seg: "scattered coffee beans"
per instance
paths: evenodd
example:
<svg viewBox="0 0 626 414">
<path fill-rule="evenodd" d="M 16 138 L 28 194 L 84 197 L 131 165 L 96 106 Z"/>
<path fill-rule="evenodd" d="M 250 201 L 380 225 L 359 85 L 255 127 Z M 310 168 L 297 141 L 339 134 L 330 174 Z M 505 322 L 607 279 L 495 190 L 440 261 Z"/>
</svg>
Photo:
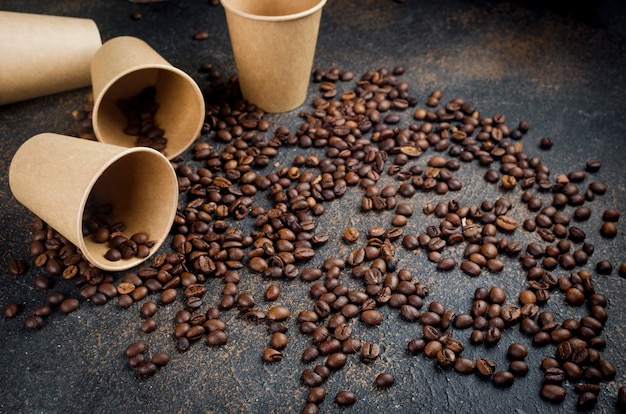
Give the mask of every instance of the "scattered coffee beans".
<svg viewBox="0 0 626 414">
<path fill-rule="evenodd" d="M 206 89 L 208 103 L 202 139 L 173 163 L 184 202 L 174 218 L 170 248 L 120 278 L 90 266 L 75 247 L 40 220 L 36 220 L 30 251 L 35 267 L 47 273 L 33 278 L 36 288 L 49 292 L 57 277 L 77 282 L 77 298 L 55 290 L 48 293 L 46 304 L 35 308 L 24 321 L 25 329 L 40 329 L 55 309 L 67 314 L 78 309 L 83 300 L 99 306 L 114 298 L 120 308 L 140 308 L 142 336 L 158 329 L 164 306 L 179 306 L 172 325 L 175 348 L 182 354 L 200 342 L 213 348 L 229 343 L 228 325 L 239 319 L 268 326 L 268 342 L 259 360 L 266 363 L 279 363 L 290 354 L 288 320 L 296 306 L 263 306 L 283 298 L 283 280 L 307 284 L 309 304 L 297 313 L 298 332 L 312 340 L 302 353 L 302 383 L 309 388 L 302 412 L 318 412 L 327 392 L 323 385 L 333 374 L 356 361 L 374 366 L 386 349 L 382 342 L 365 341 L 361 335 L 384 335 L 389 313 L 395 311 L 410 330 L 415 323 L 422 335 L 407 342 L 406 353 L 462 375 L 478 375 L 496 387 L 507 388 L 530 371 L 528 354 L 551 352 L 542 362 L 541 398 L 558 405 L 568 396 L 564 381 L 579 381 L 577 407 L 584 410 L 595 406 L 601 383 L 615 377 L 617 369 L 601 355 L 606 343 L 601 335 L 608 317 L 606 298 L 598 291 L 591 272 L 584 268 L 595 253 L 586 226 L 596 214 L 589 204 L 607 191 L 607 185 L 589 178 L 600 169 L 600 160 L 588 160 L 584 169 L 554 173 L 544 160 L 526 153 L 521 140 L 531 127 L 526 120 L 510 127 L 504 114 L 486 116 L 460 97 L 445 102 L 441 90 L 433 90 L 421 107 L 406 83 L 397 79 L 404 67 L 364 72 L 352 89 L 339 83 L 355 81 L 354 72 L 314 69 L 311 80 L 319 86 L 319 94 L 301 114 L 301 127 L 273 126 L 262 110 L 240 99 L 234 79 L 222 87 Z M 423 254 L 451 285 L 458 276 L 479 280 L 482 276 L 521 267 L 527 279 L 519 292 L 506 292 L 501 286 L 481 287 L 469 293 L 469 309 L 453 309 L 437 299 L 439 293 L 432 289 L 406 266 L 406 251 Z M 146 234 L 123 235 L 125 224 L 113 221 L 111 205 L 90 208 L 84 219 L 84 233 L 98 243 L 108 243 L 108 260 L 148 256 L 153 245 Z M 150 88 L 117 104 L 127 120 L 126 134 L 137 137 L 136 144 L 166 150 L 165 132 L 156 125 L 156 89 Z M 360 192 L 356 208 L 376 222 L 366 229 L 350 222 L 331 230 L 318 227 L 318 219 L 332 203 L 353 191 Z M 452 196 L 465 187 L 455 173 L 471 162 L 486 168 L 483 185 L 498 186 L 502 197 L 462 202 Z M 149 378 L 169 363 L 169 355 L 158 351 L 150 357 L 147 342 L 139 341 L 125 348 L 128 365 L 140 376 Z M 561 321 L 544 306 L 556 296 L 586 315 Z M 609 239 L 618 235 L 619 210 L 607 209 L 602 215 L 601 236 Z M 480 353 L 483 346 L 506 350 L 508 371 Z M 396 383 L 393 375 L 384 371 L 375 377 L 373 386 L 383 390 Z M 355 393 L 345 390 L 336 393 L 334 403 L 344 407 L 356 403 Z M 85 139 L 92 133 L 87 112 L 73 113 Z M 24 277 L 30 267 L 16 258 L 8 264 L 11 275 Z M 273 159 L 286 147 L 297 147 L 291 166 Z M 529 341 L 504 344 L 510 329 L 518 329 Z M 217 84 L 221 74 L 207 62 L 199 70 Z M 599 275 L 612 273 L 611 261 L 598 259 L 595 270 Z M 212 277 L 223 283 L 215 299 L 204 284 Z M 251 275 L 266 283 L 260 291 L 240 282 Z M 12 318 L 19 312 L 16 303 L 5 304 L 5 317 Z M 321 245 L 326 248 L 324 259 L 311 266 Z M 544 136 L 538 146 L 547 150 L 556 143 Z M 414 196 L 419 193 L 427 197 L 424 205 L 414 206 Z M 478 357 L 464 355 L 467 344 L 472 344 Z M 252 231 L 245 231 L 239 222 L 250 219 Z M 200 30 L 192 38 L 203 41 L 209 34 Z M 620 264 L 619 273 L 626 276 L 626 265 Z M 625 404 L 622 388 L 617 401 Z M 338 239 L 342 249 L 330 248 Z M 414 218 L 422 213 L 429 222 Z"/>
</svg>

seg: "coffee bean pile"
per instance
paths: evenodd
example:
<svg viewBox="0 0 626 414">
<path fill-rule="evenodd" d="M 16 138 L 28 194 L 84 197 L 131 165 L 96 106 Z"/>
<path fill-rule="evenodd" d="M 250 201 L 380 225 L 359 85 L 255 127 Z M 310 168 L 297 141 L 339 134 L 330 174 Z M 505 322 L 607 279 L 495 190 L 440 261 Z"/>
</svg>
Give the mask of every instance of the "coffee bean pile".
<svg viewBox="0 0 626 414">
<path fill-rule="evenodd" d="M 120 98 L 116 102 L 117 107 L 122 111 L 126 118 L 127 123 L 124 129 L 124 133 L 130 136 L 136 137 L 135 145 L 152 148 L 158 151 L 163 151 L 167 144 L 167 139 L 165 136 L 165 131 L 157 125 L 155 118 L 159 105 L 156 99 L 156 87 L 145 87 L 139 94 L 125 99 Z"/>
<path fill-rule="evenodd" d="M 69 242 L 37 218 L 31 249 L 35 264 L 50 274 L 36 277 L 35 286 L 50 291 L 56 276 L 75 280 L 80 300 L 52 290 L 46 303 L 25 320 L 26 329 L 40 329 L 55 306 L 66 313 L 76 309 L 82 300 L 102 305 L 113 299 L 124 309 L 140 301 L 143 320 L 140 330 L 147 335 L 157 327 L 155 315 L 160 306 L 181 306 L 173 321 L 173 342 L 181 354 L 199 342 L 218 347 L 230 341 L 224 315 L 235 312 L 239 319 L 267 326 L 269 342 L 259 357 L 265 363 L 280 363 L 288 350 L 289 336 L 286 321 L 295 316 L 301 334 L 311 341 L 299 358 L 308 365 L 299 376 L 309 390 L 301 412 L 317 413 L 326 396 L 325 381 L 348 364 L 375 364 L 385 350 L 380 343 L 358 339 L 364 328 L 383 325 L 388 312 L 395 309 L 404 322 L 420 326 L 421 335 L 407 342 L 406 353 L 462 375 L 477 375 L 499 388 L 506 388 L 528 373 L 527 355 L 553 345 L 554 352 L 542 360 L 543 381 L 539 397 L 560 404 L 567 396 L 566 380 L 575 382 L 579 409 L 593 408 L 604 384 L 616 376 L 615 366 L 601 354 L 606 344 L 602 332 L 608 317 L 606 297 L 595 289 L 592 271 L 585 268 L 594 252 L 582 226 L 592 213 L 589 204 L 607 191 L 607 185 L 591 178 L 601 167 L 600 160 L 588 160 L 585 167 L 555 176 L 542 158 L 528 156 L 521 141 L 531 128 L 525 120 L 512 126 L 503 114 L 482 115 L 472 104 L 458 97 L 444 102 L 441 90 L 432 91 L 422 107 L 401 78 L 404 67 L 366 71 L 359 77 L 349 71 L 315 69 L 311 77 L 320 92 L 298 116 L 302 121 L 297 129 L 272 124 L 264 112 L 241 98 L 235 76 L 224 83 L 211 64 L 202 64 L 200 72 L 209 74 L 210 85 L 203 91 L 207 104 L 202 136 L 186 154 L 172 161 L 178 177 L 181 202 L 174 221 L 169 252 L 157 254 L 152 260 L 120 278 L 89 265 Z M 467 293 L 472 307 L 460 311 L 430 298 L 431 288 L 404 263 L 401 253 L 425 254 L 433 264 L 431 271 L 472 278 L 518 266 L 527 274 L 526 286 L 512 298 L 501 286 L 486 286 Z M 379 223 L 366 229 L 349 224 L 334 230 L 318 228 L 318 220 L 332 203 L 355 191 L 362 195 L 357 210 L 365 217 L 374 217 Z M 455 173 L 472 165 L 484 169 L 484 186 L 498 186 L 500 198 L 461 203 L 463 184 Z M 165 352 L 148 353 L 147 338 L 125 348 L 128 365 L 144 378 L 156 374 L 170 359 Z M 468 358 L 463 354 L 468 346 L 494 348 L 513 329 L 519 330 L 533 346 L 512 342 L 505 345 L 508 367 L 500 367 L 489 357 Z M 280 303 L 281 293 L 277 280 L 299 282 L 308 284 L 310 295 L 297 313 Z M 564 297 L 567 304 L 587 311 L 584 317 L 561 320 L 542 307 L 554 296 Z M 89 114 L 93 102 L 89 101 L 84 109 L 72 112 L 79 125 L 78 136 L 93 140 Z M 600 234 L 607 239 L 618 233 L 619 211 L 605 210 Z M 242 277 L 268 281 L 262 300 L 239 288 Z M 218 303 L 207 301 L 206 281 L 219 278 L 223 285 Z M 394 386 L 394 375 L 380 371 L 372 381 L 372 387 L 384 389 Z M 358 396 L 344 388 L 333 397 L 338 406 L 354 405 Z M 335 233 L 344 241 L 318 264 L 314 262 L 319 249 L 328 252 Z M 416 233 L 405 231 L 409 223 L 435 217 L 436 221 Z M 609 275 L 613 271 L 610 261 L 599 259 L 594 272 Z M 27 273 L 27 264 L 15 258 L 10 267 L 15 276 Z M 290 166 L 275 161 L 280 151 L 295 153 Z M 15 304 L 5 306 L 5 316 L 14 318 L 19 312 Z M 414 200 L 421 196 L 428 200 L 449 198 L 417 207 Z M 549 151 L 554 141 L 543 136 L 538 147 Z M 524 243 L 514 236 L 524 231 L 532 242 Z M 624 405 L 624 387 L 618 394 L 618 403 Z M 625 276 L 626 264 L 620 265 L 620 275 Z"/>
<path fill-rule="evenodd" d="M 135 258 L 147 258 L 150 254 L 150 250 L 157 242 L 150 239 L 146 233 L 140 232 L 133 234 L 129 237 L 123 234 L 126 229 L 126 224 L 122 222 L 112 220 L 112 214 L 113 206 L 108 205 L 88 205 L 83 216 L 83 232 L 84 236 L 89 237 L 96 243 L 101 244 L 107 243 L 109 247 L 105 254 L 105 258 L 110 261 L 115 262 L 124 259 Z"/>
</svg>

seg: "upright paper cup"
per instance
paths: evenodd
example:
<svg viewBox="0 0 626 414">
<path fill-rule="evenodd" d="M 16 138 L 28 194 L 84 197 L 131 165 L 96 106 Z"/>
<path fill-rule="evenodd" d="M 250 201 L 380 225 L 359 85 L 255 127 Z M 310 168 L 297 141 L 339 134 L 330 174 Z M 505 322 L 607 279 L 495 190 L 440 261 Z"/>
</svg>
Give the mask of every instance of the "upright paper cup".
<svg viewBox="0 0 626 414">
<path fill-rule="evenodd" d="M 131 235 L 138 232 L 144 232 L 157 243 L 150 249 L 153 254 L 164 241 L 171 228 L 178 204 L 178 188 L 176 175 L 170 162 L 161 154 L 155 150 L 143 147 L 127 148 L 71 137 L 49 133 L 44 133 L 35 136 L 23 143 L 14 156 L 9 169 L 9 184 L 15 198 L 79 248 L 87 260 L 100 269 L 112 271 L 124 270 L 137 265 L 148 258 L 135 258 L 112 261 L 105 259 L 108 243 L 100 244 L 83 235 L 83 218 L 88 200 L 98 205 L 110 204 L 112 208 L 112 219 L 126 224 L 125 234 Z"/>
<path fill-rule="evenodd" d="M 91 85 L 90 63 L 93 56 L 101 45 L 101 37 L 95 22 L 89 19 L 0 11 L 0 105 L 16 102 Z"/>
<path fill-rule="evenodd" d="M 221 0 L 224 7 L 241 91 L 244 98 L 268 112 L 285 112 L 296 108 L 305 101 L 313 62 L 322 10 L 327 0 Z"/>
<path fill-rule="evenodd" d="M 135 37 L 123 36 L 106 41 L 96 53 L 91 64 L 91 74 L 93 86 L 94 102 L 92 117 L 93 128 L 97 139 L 102 142 L 127 147 L 135 146 L 135 138 L 124 133 L 127 118 L 117 106 L 118 99 L 125 99 L 133 97 L 148 87 L 156 87 L 156 101 L 159 105 L 155 118 L 156 124 L 165 131 L 165 136 L 168 140 L 164 151 L 167 158 L 172 159 L 184 152 L 199 136 L 205 117 L 205 105 L 203 96 L 196 82 L 183 71 L 171 65 L 144 41 Z"/>
</svg>

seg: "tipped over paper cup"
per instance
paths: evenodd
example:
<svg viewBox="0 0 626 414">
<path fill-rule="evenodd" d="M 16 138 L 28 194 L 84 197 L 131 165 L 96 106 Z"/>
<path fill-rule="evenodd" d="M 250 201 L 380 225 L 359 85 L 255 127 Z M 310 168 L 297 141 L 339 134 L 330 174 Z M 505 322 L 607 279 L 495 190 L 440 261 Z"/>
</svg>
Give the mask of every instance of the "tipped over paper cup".
<svg viewBox="0 0 626 414">
<path fill-rule="evenodd" d="M 13 157 L 9 170 L 10 187 L 15 198 L 76 246 L 90 263 L 102 270 L 117 271 L 128 269 L 141 263 L 153 254 L 165 240 L 171 228 L 178 204 L 178 185 L 176 175 L 170 162 L 160 153 L 152 149 L 143 147 L 127 148 L 51 133 L 42 133 L 25 141 Z M 85 230 L 85 220 L 92 208 L 98 213 L 105 206 L 107 218 L 112 223 L 123 223 L 124 229 L 120 232 L 129 239 L 135 234 L 142 233 L 152 242 L 146 257 L 134 256 L 113 261 L 106 257 L 111 248 L 110 243 L 97 240 L 95 234 Z"/>
<path fill-rule="evenodd" d="M 284 112 L 294 109 L 302 104 L 306 98 L 316 45 L 322 10 L 326 0 L 221 0 L 224 8 L 241 91 L 244 98 L 268 112 Z"/>
<path fill-rule="evenodd" d="M 136 146 L 136 136 L 130 136 L 126 132 L 128 117 L 119 107 L 119 101 L 136 97 L 148 88 L 153 88 L 155 92 L 154 98 L 158 108 L 155 115 L 156 126 L 164 131 L 167 142 L 163 152 L 168 159 L 173 159 L 182 153 L 199 137 L 205 116 L 204 98 L 196 82 L 185 72 L 173 66 L 142 40 L 134 37 L 122 36 L 106 41 L 96 53 L 91 64 L 91 74 L 94 98 L 94 106 L 92 116 L 93 128 L 97 139 L 104 143 L 127 147 Z"/>
<path fill-rule="evenodd" d="M 101 38 L 98 28 L 93 20 L 80 18 L 0 11 L 0 105 L 21 101 L 88 86 L 91 84 L 90 71 L 90 61 L 101 45 Z"/>
</svg>

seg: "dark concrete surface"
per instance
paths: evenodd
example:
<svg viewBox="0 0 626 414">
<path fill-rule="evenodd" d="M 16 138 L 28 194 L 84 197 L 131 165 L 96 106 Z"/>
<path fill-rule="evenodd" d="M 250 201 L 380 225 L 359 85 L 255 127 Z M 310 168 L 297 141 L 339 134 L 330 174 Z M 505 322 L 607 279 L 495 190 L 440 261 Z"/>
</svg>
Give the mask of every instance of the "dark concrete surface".
<svg viewBox="0 0 626 414">
<path fill-rule="evenodd" d="M 594 273 L 596 261 L 607 259 L 616 267 L 626 260 L 623 217 L 618 223 L 619 235 L 610 241 L 599 236 L 602 210 L 626 206 L 626 172 L 623 153 L 626 148 L 626 45 L 625 6 L 619 1 L 593 1 L 563 8 L 554 2 L 377 0 L 357 1 L 330 1 L 324 8 L 314 66 L 326 69 L 337 67 L 360 74 L 366 70 L 405 65 L 405 76 L 420 107 L 434 88 L 443 90 L 443 102 L 458 96 L 475 105 L 482 114 L 505 114 L 510 125 L 526 119 L 532 127 L 522 141 L 527 154 L 541 156 L 556 174 L 584 168 L 586 160 L 596 157 L 604 162 L 600 171 L 587 179 L 606 182 L 610 189 L 592 203 L 593 217 L 581 225 L 597 249 L 586 267 L 593 272 L 597 291 L 607 296 L 610 317 L 602 333 L 608 346 L 601 353 L 618 368 L 615 379 L 601 382 L 602 391 L 593 412 L 614 413 L 618 386 L 626 386 L 626 280 L 615 270 L 609 276 Z M 222 319 L 228 322 L 229 344 L 212 348 L 195 343 L 186 354 L 178 354 L 171 336 L 173 315 L 182 305 L 163 306 L 157 314 L 160 327 L 148 336 L 141 333 L 139 303 L 128 309 L 118 308 L 113 301 L 99 307 L 85 300 L 77 311 L 66 316 L 57 311 L 47 318 L 43 329 L 34 332 L 23 329 L 24 318 L 45 301 L 46 293 L 33 287 L 33 278 L 43 271 L 31 266 L 26 274 L 15 278 L 7 271 L 10 258 L 23 258 L 28 264 L 32 214 L 11 196 L 7 175 L 10 161 L 21 142 L 40 132 L 72 133 L 77 126 L 69 113 L 84 104 L 89 88 L 0 107 L 0 306 L 12 301 L 20 303 L 20 314 L 12 320 L 0 315 L 0 413 L 138 412 L 198 412 L 275 413 L 300 412 L 309 391 L 299 378 L 306 365 L 299 358 L 310 339 L 298 332 L 295 312 L 312 307 L 307 284 L 299 280 L 279 282 L 284 291 L 279 301 L 293 309 L 288 324 L 290 342 L 282 362 L 266 365 L 260 357 L 270 338 L 264 326 L 236 318 L 236 309 L 224 313 Z M 467 377 L 440 368 L 422 355 L 411 357 L 405 351 L 408 340 L 421 336 L 420 325 L 402 321 L 395 310 L 385 307 L 383 325 L 373 328 L 353 324 L 361 340 L 381 343 L 382 358 L 367 366 L 351 355 L 346 366 L 326 380 L 327 395 L 320 412 L 485 412 L 522 413 L 575 411 L 577 397 L 571 380 L 564 383 L 569 393 L 562 404 L 551 404 L 539 399 L 541 359 L 554 355 L 554 347 L 536 348 L 516 329 L 507 329 L 499 345 L 491 349 L 469 345 L 469 330 L 454 334 L 466 342 L 465 357 L 490 356 L 501 369 L 506 369 L 506 344 L 517 341 L 528 345 L 530 373 L 507 389 L 499 389 L 474 375 Z M 205 88 L 209 80 L 197 70 L 203 62 L 211 62 L 225 79 L 236 74 L 223 9 L 204 0 L 177 0 L 139 5 L 124 1 L 64 1 L 0 0 L 0 10 L 93 18 L 99 26 L 104 41 L 122 34 L 142 38 L 174 65 L 188 72 Z M 459 270 L 439 274 L 423 252 L 415 254 L 399 252 L 400 266 L 410 268 L 432 291 L 426 302 L 440 301 L 458 312 L 468 312 L 475 287 L 504 286 L 511 304 L 526 285 L 525 274 L 514 260 L 507 260 L 504 272 L 469 278 Z M 457 195 L 435 196 L 417 193 L 411 201 L 418 212 L 425 202 L 457 199 L 467 204 L 504 196 L 518 202 L 520 189 L 508 194 L 482 181 L 483 170 L 474 163 L 458 172 L 466 186 Z M 339 232 L 349 224 L 365 229 L 389 218 L 358 214 L 360 190 L 354 188 L 342 199 L 329 205 L 317 228 Z M 150 353 L 161 351 L 169 353 L 171 362 L 151 378 L 141 378 L 125 364 L 124 347 L 139 338 L 147 341 Z M 584 316 L 585 308 L 571 308 L 557 291 L 543 308 L 563 318 Z M 269 281 L 242 271 L 241 291 L 253 291 L 262 310 L 270 307 L 260 297 Z M 341 238 L 335 234 L 312 263 L 318 266 L 324 257 L 340 254 Z M 267 117 L 272 123 L 296 128 L 301 122 L 297 111 Z M 356 393 L 357 403 L 343 410 L 332 401 L 341 388 Z M 396 384 L 388 389 L 374 389 L 374 377 L 383 370 L 395 374 Z M 421 232 L 432 222 L 418 213 L 405 229 L 405 233 Z M 208 303 L 218 303 L 221 287 L 220 281 L 208 280 Z M 70 296 L 78 296 L 73 284 L 58 277 L 55 287 Z M 538 141 L 545 136 L 556 142 L 551 151 L 540 151 Z M 280 161 L 291 162 L 296 149 L 281 150 Z M 531 215 L 525 208 L 518 205 L 513 212 L 520 219 Z M 198 30 L 210 32 L 207 41 L 192 40 Z M 523 241 L 532 237 L 519 229 L 514 236 Z M 129 15 L 140 10 L 143 19 L 134 22 Z M 317 84 L 310 84 L 309 96 L 317 96 Z M 300 109 L 311 108 L 308 100 Z"/>
</svg>

